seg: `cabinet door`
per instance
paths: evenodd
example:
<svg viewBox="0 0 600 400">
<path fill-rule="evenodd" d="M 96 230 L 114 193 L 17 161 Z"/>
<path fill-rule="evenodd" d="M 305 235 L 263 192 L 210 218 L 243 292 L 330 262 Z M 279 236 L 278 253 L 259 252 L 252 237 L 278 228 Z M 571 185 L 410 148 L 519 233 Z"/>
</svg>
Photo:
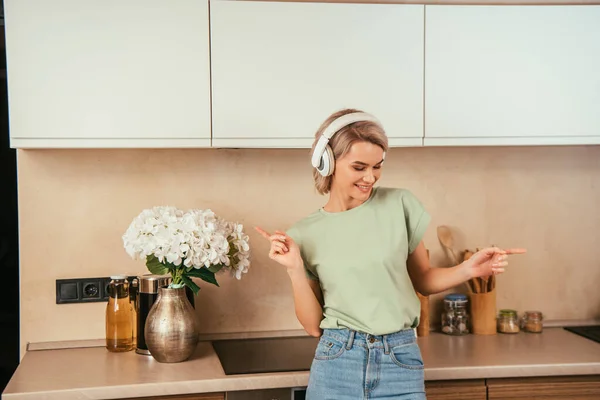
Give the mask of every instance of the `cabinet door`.
<svg viewBox="0 0 600 400">
<path fill-rule="evenodd" d="M 171 147 L 210 146 L 210 102 L 208 0 L 5 0 L 6 37 L 11 147 Z"/>
<path fill-rule="evenodd" d="M 600 144 L 600 29 L 600 6 L 426 6 L 425 131 L 425 145 Z"/>
<path fill-rule="evenodd" d="M 331 113 L 344 108 L 356 108 L 375 114 L 382 122 L 392 145 L 422 145 L 423 125 L 423 37 L 424 5 L 315 3 L 232 1 L 211 1 L 211 36 L 213 147 L 310 147 L 319 126 Z"/>
<path fill-rule="evenodd" d="M 427 400 L 487 400 L 487 391 L 484 379 L 480 379 L 478 380 L 460 380 L 438 381 L 426 381 L 425 383 Z"/>
<path fill-rule="evenodd" d="M 546 377 L 491 379 L 487 380 L 488 390 L 488 400 L 596 400 L 600 398 L 600 375 L 592 375 L 588 376 L 568 376 Z"/>
</svg>

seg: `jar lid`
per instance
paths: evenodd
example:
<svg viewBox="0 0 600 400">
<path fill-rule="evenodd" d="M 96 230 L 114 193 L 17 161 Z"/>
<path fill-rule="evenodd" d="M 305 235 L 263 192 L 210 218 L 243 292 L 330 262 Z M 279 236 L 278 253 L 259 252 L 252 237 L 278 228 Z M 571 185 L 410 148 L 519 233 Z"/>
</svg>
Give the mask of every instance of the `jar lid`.
<svg viewBox="0 0 600 400">
<path fill-rule="evenodd" d="M 457 302 L 466 302 L 467 300 L 467 296 L 463 294 L 450 294 L 446 296 L 445 296 L 444 300 L 448 301 Z"/>
<path fill-rule="evenodd" d="M 499 315 L 502 316 L 512 316 L 516 317 L 517 315 L 517 311 L 512 309 L 502 309 L 499 311 Z"/>
<path fill-rule="evenodd" d="M 158 294 L 159 288 L 168 286 L 172 282 L 172 277 L 169 275 L 164 275 L 147 274 L 138 276 L 138 282 L 139 292 L 141 293 Z"/>
<path fill-rule="evenodd" d="M 124 275 L 112 275 L 109 277 L 113 280 L 125 280 L 126 278 L 126 276 Z"/>
</svg>

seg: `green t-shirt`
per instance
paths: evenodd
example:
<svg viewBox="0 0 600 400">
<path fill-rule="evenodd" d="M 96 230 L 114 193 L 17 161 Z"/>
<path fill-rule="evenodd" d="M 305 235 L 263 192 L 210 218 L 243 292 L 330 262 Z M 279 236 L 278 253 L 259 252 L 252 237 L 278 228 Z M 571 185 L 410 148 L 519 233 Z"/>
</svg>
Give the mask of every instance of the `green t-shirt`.
<svg viewBox="0 0 600 400">
<path fill-rule="evenodd" d="M 420 242 L 430 221 L 430 217 L 418 199 L 406 189 L 376 187 L 369 199 L 359 206 L 343 212 L 332 213 L 320 209 L 294 224 L 287 232 L 299 245 L 308 277 L 319 280 L 324 298 L 324 318 L 320 325 L 322 329 L 332 329 L 347 328 L 376 335 L 388 334 L 419 325 L 420 304 L 407 271 L 407 258 Z"/>
</svg>

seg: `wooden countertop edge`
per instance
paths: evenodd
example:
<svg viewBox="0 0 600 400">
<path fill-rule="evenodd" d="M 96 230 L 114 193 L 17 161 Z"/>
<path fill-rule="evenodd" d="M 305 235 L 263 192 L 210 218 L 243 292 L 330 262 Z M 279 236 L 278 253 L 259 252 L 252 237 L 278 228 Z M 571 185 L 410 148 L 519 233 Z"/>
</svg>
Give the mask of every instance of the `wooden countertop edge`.
<svg viewBox="0 0 600 400">
<path fill-rule="evenodd" d="M 181 395 L 203 393 L 217 393 L 246 390 L 257 390 L 283 388 L 299 388 L 308 386 L 309 372 L 299 372 L 238 375 L 228 376 L 221 378 L 192 381 L 145 383 L 127 385 L 79 388 L 43 392 L 43 399 L 48 400 L 61 400 L 75 398 L 81 398 L 85 394 L 85 399 L 115 399 L 124 398 L 124 392 L 135 392 L 136 397 Z M 566 368 L 554 365 L 542 365 L 534 367 L 487 367 L 441 368 L 425 369 L 425 381 L 489 379 L 499 378 L 557 376 L 600 375 L 600 361 L 594 365 L 586 364 Z M 40 400 L 40 392 L 28 393 L 6 393 L 2 395 L 2 399 L 11 400 Z M 473 377 L 473 370 L 477 370 L 478 377 Z M 479 375 L 485 372 L 485 379 Z"/>
</svg>

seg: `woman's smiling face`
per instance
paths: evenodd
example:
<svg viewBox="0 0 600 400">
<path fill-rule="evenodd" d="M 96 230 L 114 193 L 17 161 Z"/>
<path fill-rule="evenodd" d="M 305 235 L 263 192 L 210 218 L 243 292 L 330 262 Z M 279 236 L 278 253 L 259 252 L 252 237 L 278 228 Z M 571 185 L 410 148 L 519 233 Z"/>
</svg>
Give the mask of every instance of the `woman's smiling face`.
<svg viewBox="0 0 600 400">
<path fill-rule="evenodd" d="M 353 144 L 348 152 L 341 159 L 336 160 L 331 189 L 339 195 L 347 198 L 349 197 L 361 203 L 367 200 L 370 196 L 373 189 L 373 185 L 378 181 L 381 175 L 381 170 L 384 159 L 384 150 L 379 146 L 370 142 L 360 141 Z"/>
</svg>

